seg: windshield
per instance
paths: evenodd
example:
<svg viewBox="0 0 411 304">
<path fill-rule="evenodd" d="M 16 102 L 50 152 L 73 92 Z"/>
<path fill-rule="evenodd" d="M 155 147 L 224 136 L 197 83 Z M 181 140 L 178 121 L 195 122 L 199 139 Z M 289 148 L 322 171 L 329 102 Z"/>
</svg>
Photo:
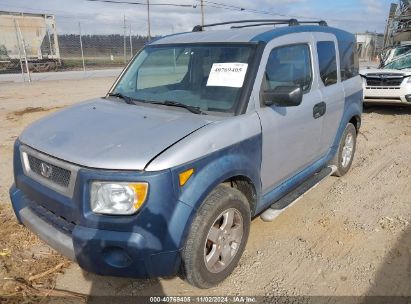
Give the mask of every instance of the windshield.
<svg viewBox="0 0 411 304">
<path fill-rule="evenodd" d="M 398 59 L 402 59 L 404 56 L 408 56 L 411 55 L 411 45 L 404 45 L 402 46 L 396 46 L 385 49 L 382 53 L 381 56 L 380 68 L 393 69 L 401 69 L 401 64 L 405 62 L 400 60 L 400 61 L 396 63 L 392 63 Z M 400 65 L 399 67 L 396 66 Z"/>
<path fill-rule="evenodd" d="M 143 49 L 128 68 L 111 93 L 118 94 L 140 101 L 162 103 L 171 101 L 198 108 L 203 111 L 234 112 L 241 95 L 250 61 L 254 52 L 254 45 L 223 44 L 218 45 L 196 44 L 194 45 L 179 45 L 149 46 Z"/>
<path fill-rule="evenodd" d="M 395 58 L 384 66 L 383 65 L 383 69 L 397 69 L 399 70 L 404 69 L 411 68 L 411 54 L 407 54 L 409 53 L 406 54 L 399 57 Z"/>
</svg>

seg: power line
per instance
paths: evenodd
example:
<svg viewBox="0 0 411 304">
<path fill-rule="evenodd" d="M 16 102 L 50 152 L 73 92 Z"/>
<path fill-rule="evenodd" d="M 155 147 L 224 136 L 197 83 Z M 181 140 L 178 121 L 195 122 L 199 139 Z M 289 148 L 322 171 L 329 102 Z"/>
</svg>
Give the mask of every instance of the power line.
<svg viewBox="0 0 411 304">
<path fill-rule="evenodd" d="M 6 4 L 1 4 L 10 8 L 6 11 L 13 12 L 18 10 L 24 13 L 35 14 L 51 14 L 55 16 L 59 24 L 65 24 L 69 23 L 65 20 L 63 21 L 60 19 L 65 19 L 70 20 L 71 25 L 73 20 L 77 20 L 88 21 L 88 23 L 93 23 L 93 17 L 95 17 L 95 14 L 84 14 L 78 13 L 70 15 L 67 14 L 67 11 L 58 10 L 38 9 L 27 7 L 21 6 L 17 6 Z M 124 23 L 121 21 L 109 21 L 111 25 L 121 25 Z M 20 27 L 25 27 L 30 28 L 32 25 L 24 26 L 21 25 Z M 136 21 L 136 20 L 132 23 L 136 23 L 140 24 L 141 21 Z M 144 24 L 145 26 L 145 21 Z"/>
<path fill-rule="evenodd" d="M 171 3 L 152 3 L 148 0 L 144 3 L 145 2 L 136 2 L 124 1 L 104 0 L 88 0 L 86 1 L 93 2 L 99 2 L 117 4 L 121 4 L 138 5 L 147 6 L 147 18 L 148 32 L 148 36 L 149 42 L 151 39 L 151 31 L 150 10 L 150 6 L 166 6 L 191 8 L 195 8 L 198 6 L 194 5 L 179 4 Z"/>
<path fill-rule="evenodd" d="M 243 11 L 252 13 L 268 15 L 279 16 L 287 18 L 308 19 L 318 20 L 323 18 L 310 16 L 295 15 L 291 15 L 280 13 L 276 13 L 272 11 L 262 10 L 255 9 L 247 7 L 241 7 L 239 6 L 226 4 L 219 2 L 207 0 L 203 0 L 205 4 L 203 5 L 205 6 L 222 9 L 233 11 Z M 341 22 L 361 22 L 353 19 L 345 19 L 327 18 L 328 21 Z M 202 0 L 196 0 L 197 2 Z"/>
<path fill-rule="evenodd" d="M 88 0 L 86 1 L 95 2 L 102 2 L 106 3 L 123 4 L 138 5 L 149 6 L 166 6 L 179 7 L 196 8 L 196 5 L 181 4 L 169 3 L 152 3 L 136 2 L 124 1 L 104 0 Z"/>
<path fill-rule="evenodd" d="M 242 11 L 246 10 L 242 8 L 241 9 L 239 8 L 235 8 L 237 9 L 227 7 L 214 5 L 210 4 L 203 4 L 204 7 L 210 7 L 215 8 L 228 10 L 233 11 Z"/>
<path fill-rule="evenodd" d="M 234 5 L 224 4 L 224 3 L 207 0 L 203 0 L 205 4 L 210 4 L 207 6 L 211 6 L 217 8 L 221 8 L 229 10 L 238 11 L 246 11 L 255 13 L 259 14 L 272 15 L 276 16 L 297 18 L 312 19 L 318 19 L 317 17 L 313 17 L 294 15 L 290 15 L 279 13 L 277 13 L 270 11 L 253 9 L 253 8 L 242 7 Z M 197 2 L 201 0 L 196 0 Z"/>
</svg>

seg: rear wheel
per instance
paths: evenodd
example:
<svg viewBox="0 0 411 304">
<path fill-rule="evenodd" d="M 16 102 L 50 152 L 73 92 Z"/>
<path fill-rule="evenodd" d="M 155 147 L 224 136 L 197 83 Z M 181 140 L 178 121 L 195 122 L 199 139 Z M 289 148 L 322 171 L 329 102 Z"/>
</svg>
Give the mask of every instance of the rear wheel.
<svg viewBox="0 0 411 304">
<path fill-rule="evenodd" d="M 193 222 L 184 248 L 182 254 L 182 263 L 181 276 L 191 284 L 199 288 L 209 288 L 218 284 L 228 277 L 236 267 L 243 252 L 248 238 L 251 218 L 249 205 L 244 195 L 236 189 L 223 185 L 218 185 L 206 199 L 198 211 Z"/>
<path fill-rule="evenodd" d="M 337 168 L 333 175 L 338 176 L 342 176 L 346 174 L 349 170 L 352 164 L 356 148 L 356 142 L 357 134 L 356 129 L 352 123 L 348 123 L 341 138 L 337 152 L 330 164 Z"/>
</svg>

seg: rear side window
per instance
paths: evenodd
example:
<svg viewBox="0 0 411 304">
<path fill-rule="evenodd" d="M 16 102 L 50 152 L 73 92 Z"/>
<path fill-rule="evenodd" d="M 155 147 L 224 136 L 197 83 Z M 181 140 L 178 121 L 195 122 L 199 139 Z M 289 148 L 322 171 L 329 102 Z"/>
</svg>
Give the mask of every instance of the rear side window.
<svg viewBox="0 0 411 304">
<path fill-rule="evenodd" d="M 323 41 L 317 43 L 317 47 L 319 63 L 320 75 L 323 82 L 325 86 L 328 86 L 337 83 L 337 68 L 336 55 L 335 46 L 334 42 L 330 41 Z"/>
<path fill-rule="evenodd" d="M 311 58 L 309 46 L 306 44 L 296 44 L 298 45 L 293 45 L 276 48 L 271 51 L 266 68 L 265 76 L 266 84 L 268 89 L 274 89 L 280 86 L 300 86 L 304 92 L 310 91 L 312 80 Z"/>
<path fill-rule="evenodd" d="M 339 47 L 340 61 L 341 77 L 342 81 L 349 79 L 358 75 L 359 73 L 359 66 L 357 50 L 355 45 L 353 41 L 345 41 L 343 40 L 338 42 Z"/>
</svg>

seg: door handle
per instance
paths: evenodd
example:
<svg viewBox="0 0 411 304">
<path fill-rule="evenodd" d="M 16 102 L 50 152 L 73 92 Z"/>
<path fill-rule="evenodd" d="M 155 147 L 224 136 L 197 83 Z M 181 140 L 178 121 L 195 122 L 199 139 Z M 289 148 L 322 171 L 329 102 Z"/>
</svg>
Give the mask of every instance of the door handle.
<svg viewBox="0 0 411 304">
<path fill-rule="evenodd" d="M 314 119 L 317 119 L 325 115 L 326 111 L 326 104 L 325 102 L 321 102 L 314 105 L 313 110 L 313 115 Z"/>
</svg>

